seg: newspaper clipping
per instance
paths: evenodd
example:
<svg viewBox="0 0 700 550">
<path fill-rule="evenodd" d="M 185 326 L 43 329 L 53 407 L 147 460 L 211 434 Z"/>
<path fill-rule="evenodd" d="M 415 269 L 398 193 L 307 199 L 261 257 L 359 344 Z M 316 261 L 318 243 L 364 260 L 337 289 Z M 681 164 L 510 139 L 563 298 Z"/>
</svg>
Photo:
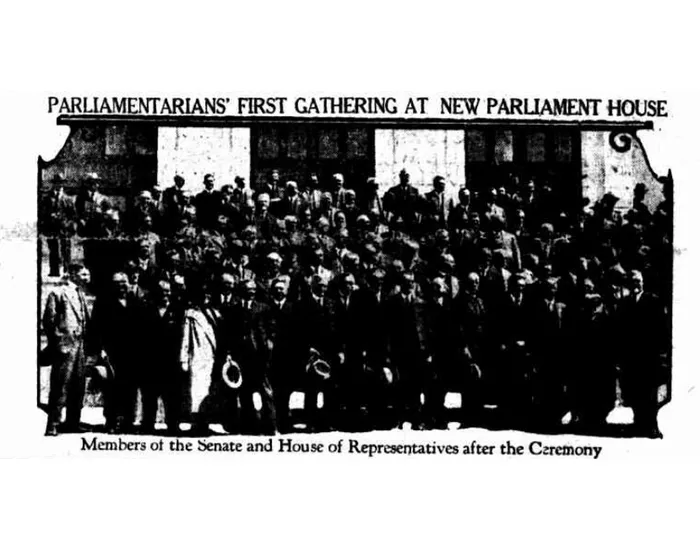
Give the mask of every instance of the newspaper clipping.
<svg viewBox="0 0 700 550">
<path fill-rule="evenodd" d="M 376 459 L 389 455 L 492 455 L 600 459 L 608 439 L 662 439 L 657 414 L 672 398 L 673 174 L 653 172 L 643 141 L 673 110 L 665 98 L 453 96 L 237 96 L 46 96 L 45 109 L 68 134 L 54 158 L 38 158 L 37 406 L 46 414 L 46 438 L 69 439 L 74 452 L 344 454 Z"/>
</svg>

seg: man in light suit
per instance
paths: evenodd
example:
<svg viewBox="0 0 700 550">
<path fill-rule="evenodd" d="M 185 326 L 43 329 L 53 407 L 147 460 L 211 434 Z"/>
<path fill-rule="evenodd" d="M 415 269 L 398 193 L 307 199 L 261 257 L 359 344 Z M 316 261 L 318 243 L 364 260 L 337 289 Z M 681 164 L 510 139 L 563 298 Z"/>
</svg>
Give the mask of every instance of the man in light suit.
<svg viewBox="0 0 700 550">
<path fill-rule="evenodd" d="M 448 221 L 453 205 L 452 199 L 446 195 L 445 190 L 446 185 L 445 178 L 438 175 L 433 179 L 433 189 L 424 195 L 424 212 L 423 225 L 426 232 L 430 233 L 441 228 L 447 228 Z"/>
<path fill-rule="evenodd" d="M 43 324 L 48 340 L 48 350 L 52 359 L 46 436 L 56 436 L 60 425 L 62 408 L 66 407 L 66 421 L 62 431 L 74 432 L 78 430 L 85 388 L 86 361 L 85 344 L 90 313 L 83 290 L 90 280 L 90 270 L 79 264 L 72 264 L 69 269 L 69 281 L 49 295 L 43 317 Z"/>
</svg>

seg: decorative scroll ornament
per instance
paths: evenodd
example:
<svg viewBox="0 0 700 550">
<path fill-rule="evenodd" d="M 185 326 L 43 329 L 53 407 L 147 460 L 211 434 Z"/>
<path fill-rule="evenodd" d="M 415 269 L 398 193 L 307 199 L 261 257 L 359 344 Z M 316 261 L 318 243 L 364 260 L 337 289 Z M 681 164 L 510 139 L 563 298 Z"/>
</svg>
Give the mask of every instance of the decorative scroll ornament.
<svg viewBox="0 0 700 550">
<path fill-rule="evenodd" d="M 616 151 L 620 153 L 624 153 L 628 152 L 631 148 L 633 139 L 633 135 L 628 132 L 615 131 L 610 133 L 609 138 L 609 143 L 612 148 Z"/>
</svg>

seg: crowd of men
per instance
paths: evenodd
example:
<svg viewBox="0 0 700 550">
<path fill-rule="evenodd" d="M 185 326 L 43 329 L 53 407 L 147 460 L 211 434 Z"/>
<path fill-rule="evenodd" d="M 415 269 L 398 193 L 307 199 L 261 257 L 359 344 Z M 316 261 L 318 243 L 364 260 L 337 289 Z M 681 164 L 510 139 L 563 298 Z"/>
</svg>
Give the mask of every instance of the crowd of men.
<svg viewBox="0 0 700 550">
<path fill-rule="evenodd" d="M 633 408 L 635 436 L 657 437 L 658 388 L 668 381 L 672 268 L 672 203 L 670 184 L 664 189 L 665 199 L 652 213 L 645 203 L 646 186 L 635 187 L 633 205 L 625 214 L 616 209 L 617 197 L 607 193 L 597 204 L 563 209 L 547 182 L 525 178 L 479 191 L 462 185 L 456 196 L 447 195 L 445 177 L 435 176 L 432 190 L 421 195 L 405 170 L 382 197 L 374 178 L 350 189 L 339 173 L 326 184 L 314 173 L 304 182 L 283 181 L 275 169 L 263 186 L 253 191 L 241 177 L 217 190 L 213 174 L 205 175 L 201 193 L 189 194 L 180 175 L 164 192 L 144 191 L 122 208 L 100 193 L 98 179 L 90 179 L 74 200 L 56 180 L 40 211 L 41 234 L 48 240 L 53 272 L 69 264 L 67 281 L 49 296 L 43 320 L 52 366 L 47 434 L 78 429 L 88 364 L 108 364 L 104 382 L 105 414 L 109 431 L 131 432 L 138 392 L 143 404 L 141 431 L 153 431 L 159 397 L 163 400 L 168 428 L 176 434 L 182 421 L 192 422 L 194 433 L 206 433 L 210 423 L 220 423 L 231 433 L 282 433 L 291 431 L 296 420 L 289 406 L 291 392 L 304 391 L 302 420 L 311 431 L 388 429 L 410 422 L 414 429 L 444 428 L 452 420 L 464 426 L 484 425 L 484 410 L 497 411 L 504 426 L 528 430 L 603 433 L 609 412 L 622 404 Z M 235 390 L 226 382 L 222 364 L 239 366 L 242 384 Z M 449 392 L 461 395 L 457 411 L 443 406 Z M 71 263 L 71 248 L 84 248 L 84 264 Z M 84 293 L 90 286 L 97 298 L 91 312 Z"/>
</svg>

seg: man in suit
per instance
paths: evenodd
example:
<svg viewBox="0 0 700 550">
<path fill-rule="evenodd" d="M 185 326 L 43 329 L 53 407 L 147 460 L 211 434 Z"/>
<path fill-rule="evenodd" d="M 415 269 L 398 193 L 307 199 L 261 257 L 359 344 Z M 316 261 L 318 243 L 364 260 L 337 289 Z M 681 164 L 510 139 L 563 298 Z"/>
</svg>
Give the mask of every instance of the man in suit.
<svg viewBox="0 0 700 550">
<path fill-rule="evenodd" d="M 48 339 L 48 349 L 52 362 L 46 436 L 56 436 L 60 425 L 62 409 L 66 409 L 65 431 L 78 431 L 85 387 L 86 363 L 86 338 L 90 314 L 85 295 L 85 288 L 90 280 L 90 272 L 81 264 L 72 264 L 69 268 L 69 279 L 65 284 L 54 291 L 48 297 L 43 317 L 43 327 Z"/>
<path fill-rule="evenodd" d="M 452 199 L 446 196 L 445 190 L 446 184 L 444 176 L 437 175 L 433 180 L 433 189 L 427 193 L 424 198 L 423 217 L 422 222 L 423 228 L 426 233 L 432 233 L 438 229 L 443 229 L 447 228 L 448 221 L 453 205 Z"/>
<path fill-rule="evenodd" d="M 247 185 L 245 178 L 237 175 L 234 179 L 235 186 L 232 193 L 231 201 L 234 207 L 239 211 L 240 211 L 243 205 L 249 200 L 253 200 L 254 194 L 252 190 Z"/>
<path fill-rule="evenodd" d="M 273 169 L 270 174 L 268 180 L 261 187 L 259 193 L 263 193 L 267 194 L 272 202 L 275 202 L 282 199 L 285 191 L 285 189 L 281 181 L 279 170 Z"/>
<path fill-rule="evenodd" d="M 225 333 L 223 339 L 226 351 L 242 368 L 242 385 L 239 391 L 241 428 L 244 433 L 261 434 L 274 434 L 276 430 L 276 416 L 269 370 L 270 353 L 272 349 L 272 340 L 268 330 L 269 306 L 256 298 L 257 286 L 253 280 L 247 280 L 242 283 L 241 298 L 224 318 Z M 260 395 L 261 407 L 259 413 L 255 407 L 254 394 Z M 281 297 L 280 288 L 274 291 L 276 297 Z"/>
<path fill-rule="evenodd" d="M 344 186 L 344 177 L 342 173 L 335 173 L 332 177 L 332 181 L 330 191 L 332 198 L 332 205 L 335 209 L 342 210 L 345 205 L 345 200 L 347 192 Z"/>
<path fill-rule="evenodd" d="M 453 207 L 449 214 L 448 221 L 448 226 L 452 235 L 459 235 L 463 230 L 468 229 L 470 225 L 469 218 L 472 211 L 471 200 L 471 193 L 469 189 L 465 187 L 461 187 L 458 192 L 458 202 Z"/>
<path fill-rule="evenodd" d="M 388 293 L 384 288 L 386 273 L 382 268 L 375 268 L 366 276 L 366 284 L 355 293 L 354 337 L 356 345 L 363 362 L 365 385 L 361 392 L 374 428 L 384 429 L 394 427 L 388 415 L 393 383 L 397 378 L 395 366 L 389 362 L 387 352 L 387 313 L 386 308 Z"/>
<path fill-rule="evenodd" d="M 70 266 L 71 256 L 71 238 L 76 234 L 77 224 L 75 203 L 63 190 L 64 181 L 60 175 L 56 175 L 51 182 L 51 189 L 41 202 L 39 216 L 39 227 L 41 235 L 48 239 L 50 276 L 58 276 Z"/>
<path fill-rule="evenodd" d="M 109 202 L 106 197 L 99 190 L 99 176 L 95 173 L 89 173 L 84 183 L 84 187 L 79 193 L 76 199 L 75 206 L 78 222 L 78 234 L 83 237 L 93 237 L 99 232 L 99 228 L 104 210 L 109 206 Z"/>
<path fill-rule="evenodd" d="M 305 205 L 302 195 L 298 192 L 298 184 L 294 181 L 290 181 L 286 184 L 284 196 L 275 206 L 274 213 L 277 218 L 283 218 L 289 215 L 299 217 Z"/>
<path fill-rule="evenodd" d="M 460 379 L 462 395 L 462 404 L 463 422 L 469 423 L 474 421 L 474 417 L 478 412 L 482 399 L 477 390 L 477 385 L 481 379 L 484 372 L 489 370 L 491 353 L 491 347 L 487 309 L 480 293 L 480 276 L 476 273 L 471 271 L 466 278 L 463 291 L 456 301 L 455 309 L 459 331 L 459 339 L 469 368 Z"/>
<path fill-rule="evenodd" d="M 374 176 L 367 179 L 365 188 L 361 196 L 360 195 L 359 207 L 361 211 L 366 213 L 372 217 L 375 223 L 379 224 L 385 220 L 384 209 L 384 205 L 379 195 L 379 184 Z"/>
<path fill-rule="evenodd" d="M 425 324 L 427 359 L 429 365 L 426 374 L 425 389 L 425 409 L 424 422 L 429 427 L 437 426 L 443 428 L 448 424 L 443 405 L 446 393 L 458 385 L 460 372 L 464 370 L 463 349 L 460 344 L 459 331 L 455 309 L 451 300 L 446 282 L 442 277 L 436 277 L 430 281 L 430 290 L 425 305 Z"/>
<path fill-rule="evenodd" d="M 169 433 L 178 434 L 182 401 L 182 373 L 179 367 L 179 357 L 182 334 L 182 324 L 184 320 L 184 309 L 172 299 L 171 283 L 166 279 L 160 279 L 154 287 L 152 299 L 142 305 L 140 319 L 142 328 L 140 332 L 141 342 L 139 357 L 140 364 L 139 373 L 143 410 L 141 428 L 142 433 L 153 433 L 154 429 L 159 398 L 162 399 Z"/>
<path fill-rule="evenodd" d="M 494 252 L 498 250 L 502 251 L 506 261 L 505 267 L 510 271 L 514 273 L 520 271 L 521 267 L 521 257 L 520 250 L 517 239 L 514 235 L 505 230 L 505 221 L 499 217 L 494 217 L 489 220 L 489 226 L 490 232 L 487 239 L 487 243 L 490 248 Z"/>
<path fill-rule="evenodd" d="M 567 306 L 558 299 L 558 288 L 559 280 L 555 277 L 548 277 L 542 284 L 542 294 L 532 298 L 529 308 L 531 322 L 529 326 L 528 342 L 535 365 L 535 376 L 534 399 L 539 427 L 546 430 L 556 430 L 560 425 L 561 418 L 565 412 L 565 385 L 568 374 L 565 365 L 571 364 L 567 352 L 571 344 L 570 338 L 569 317 Z"/>
<path fill-rule="evenodd" d="M 493 186 L 484 194 L 483 213 L 484 218 L 488 221 L 495 219 L 499 219 L 503 221 L 503 225 L 505 226 L 507 221 L 506 212 L 502 207 L 497 204 L 498 192 Z"/>
<path fill-rule="evenodd" d="M 665 310 L 659 298 L 645 289 L 643 274 L 638 270 L 631 270 L 629 276 L 630 295 L 622 300 L 620 311 L 620 322 L 622 326 L 621 359 L 621 378 L 620 383 L 623 401 L 634 410 L 634 425 L 638 436 L 656 438 L 662 437 L 657 425 L 658 402 L 657 393 L 663 378 L 664 361 L 669 351 L 669 328 Z"/>
<path fill-rule="evenodd" d="M 400 420 L 410 422 L 419 429 L 423 427 L 420 395 L 425 391 L 427 379 L 427 367 L 430 358 L 426 340 L 425 311 L 425 302 L 417 296 L 417 287 L 414 273 L 406 270 L 401 276 L 398 292 L 387 299 L 387 321 L 388 351 L 392 364 L 396 366 L 398 377 L 397 395 Z"/>
<path fill-rule="evenodd" d="M 390 188 L 386 193 L 384 197 L 384 208 L 389 224 L 394 226 L 398 223 L 404 227 L 409 233 L 414 229 L 418 222 L 418 215 L 420 199 L 418 189 L 410 184 L 410 177 L 406 170 L 403 168 L 399 174 L 399 184 Z"/>
<path fill-rule="evenodd" d="M 527 294 L 527 279 L 524 273 L 519 273 L 509 278 L 508 291 L 502 301 L 490 303 L 486 302 L 489 323 L 492 328 L 491 334 L 494 347 L 493 360 L 489 369 L 483 371 L 484 392 L 487 403 L 496 403 L 516 420 L 524 425 L 528 424 L 530 419 L 526 417 L 531 411 L 532 396 L 531 383 L 531 363 L 529 357 L 528 337 L 532 323 L 529 312 Z"/>
<path fill-rule="evenodd" d="M 220 193 L 214 189 L 215 181 L 213 174 L 205 174 L 203 182 L 205 189 L 195 196 L 195 206 L 197 214 L 197 221 L 201 228 L 214 228 L 221 202 Z"/>
<path fill-rule="evenodd" d="M 313 275 L 311 279 L 311 294 L 306 299 L 302 298 L 296 305 L 294 312 L 294 321 L 297 328 L 295 346 L 297 350 L 294 356 L 302 359 L 302 367 L 315 350 L 324 361 L 336 368 L 341 360 L 338 352 L 334 321 L 327 295 L 328 281 L 320 275 Z M 317 431 L 328 429 L 332 420 L 329 411 L 336 411 L 337 401 L 333 386 L 333 378 L 325 380 L 311 372 L 303 372 L 302 387 L 304 391 L 304 409 L 310 429 Z M 322 416 L 318 406 L 317 398 L 319 391 L 324 393 L 324 410 Z"/>
<path fill-rule="evenodd" d="M 315 172 L 309 175 L 308 183 L 301 194 L 304 203 L 314 212 L 320 207 L 322 193 L 318 176 Z"/>
<path fill-rule="evenodd" d="M 334 384 L 338 393 L 339 405 L 345 405 L 347 426 L 350 430 L 359 428 L 362 422 L 361 417 L 365 385 L 362 343 L 362 329 L 361 325 L 364 321 L 355 278 L 352 272 L 347 271 L 339 276 L 337 282 L 337 294 L 331 305 L 331 310 L 335 341 L 333 345 L 339 371 L 334 376 Z"/>
<path fill-rule="evenodd" d="M 288 433 L 291 429 L 291 419 L 289 413 L 289 402 L 291 394 L 301 383 L 303 376 L 301 366 L 304 360 L 297 344 L 296 332 L 303 328 L 296 325 L 295 308 L 292 301 L 288 299 L 288 283 L 280 277 L 272 284 L 265 326 L 268 340 L 271 344 L 270 357 L 270 381 L 272 389 L 276 421 L 276 429 L 281 433 Z"/>
<path fill-rule="evenodd" d="M 266 193 L 260 193 L 256 199 L 255 222 L 259 235 L 264 239 L 269 240 L 275 234 L 275 230 L 277 226 L 277 221 L 270 210 L 271 203 L 270 200 L 270 196 Z"/>
<path fill-rule="evenodd" d="M 142 309 L 129 292 L 129 283 L 127 275 L 123 272 L 115 272 L 111 280 L 112 286 L 111 291 L 97 297 L 92 316 L 94 329 L 91 336 L 94 340 L 94 348 L 97 353 L 103 353 L 111 368 L 113 376 L 105 393 L 105 414 L 108 432 L 127 433 L 133 430 L 138 384 L 138 357 L 141 351 L 137 344 L 141 341 Z"/>
</svg>

